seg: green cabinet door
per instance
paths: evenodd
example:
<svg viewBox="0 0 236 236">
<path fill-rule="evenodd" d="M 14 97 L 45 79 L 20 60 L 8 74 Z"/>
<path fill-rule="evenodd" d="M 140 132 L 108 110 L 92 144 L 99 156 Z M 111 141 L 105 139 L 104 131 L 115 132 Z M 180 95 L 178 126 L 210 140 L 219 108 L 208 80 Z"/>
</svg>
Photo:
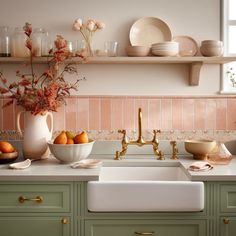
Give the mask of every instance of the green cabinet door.
<svg viewBox="0 0 236 236">
<path fill-rule="evenodd" d="M 175 235 L 188 236 L 206 236 L 206 220 L 86 220 L 85 223 L 85 236 L 136 236 L 141 235 L 164 236 L 171 236 Z"/>
<path fill-rule="evenodd" d="M 235 236 L 236 234 L 236 217 L 221 217 L 220 220 L 220 236 Z"/>
<path fill-rule="evenodd" d="M 71 232 L 71 228 L 70 219 L 69 217 L 22 217 L 18 216 L 20 217 L 0 217 L 0 235 L 3 236 L 68 236 L 73 235 L 69 232 Z"/>
</svg>

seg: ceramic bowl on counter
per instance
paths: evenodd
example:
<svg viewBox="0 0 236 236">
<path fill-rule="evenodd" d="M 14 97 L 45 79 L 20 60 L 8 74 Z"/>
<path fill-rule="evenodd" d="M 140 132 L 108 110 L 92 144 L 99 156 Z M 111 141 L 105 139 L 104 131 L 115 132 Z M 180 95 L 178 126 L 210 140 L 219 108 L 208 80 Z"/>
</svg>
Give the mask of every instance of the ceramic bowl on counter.
<svg viewBox="0 0 236 236">
<path fill-rule="evenodd" d="M 200 139 L 198 140 L 185 140 L 184 144 L 185 146 L 185 150 L 190 153 L 193 154 L 193 158 L 197 160 L 207 160 L 208 156 L 208 154 L 212 152 L 212 151 L 216 146 L 216 141 L 212 140 Z"/>
<path fill-rule="evenodd" d="M 150 47 L 146 46 L 127 46 L 126 48 L 126 52 L 128 56 L 139 57 L 144 57 L 149 55 L 150 51 Z"/>
<path fill-rule="evenodd" d="M 50 150 L 54 157 L 60 161 L 60 162 L 67 163 L 76 162 L 87 158 L 90 154 L 92 150 L 93 146 L 93 144 L 96 142 L 93 140 L 89 140 L 89 142 L 88 143 L 76 144 L 54 144 L 53 141 L 49 141 L 48 144 Z"/>
</svg>

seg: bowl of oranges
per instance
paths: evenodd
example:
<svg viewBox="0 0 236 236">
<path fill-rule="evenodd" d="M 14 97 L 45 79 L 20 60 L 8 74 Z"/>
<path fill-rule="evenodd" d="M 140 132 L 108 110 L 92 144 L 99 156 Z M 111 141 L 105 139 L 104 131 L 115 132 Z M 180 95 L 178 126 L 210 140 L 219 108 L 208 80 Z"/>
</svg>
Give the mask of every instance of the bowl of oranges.
<svg viewBox="0 0 236 236">
<path fill-rule="evenodd" d="M 48 142 L 48 145 L 51 152 L 55 158 L 64 163 L 69 163 L 79 161 L 85 159 L 89 156 L 91 152 L 95 141 L 90 139 L 85 131 L 75 135 L 72 132 L 68 131 L 61 131 L 60 134 L 55 137 L 55 139 Z"/>
<path fill-rule="evenodd" d="M 17 159 L 18 155 L 18 153 L 10 142 L 6 141 L 0 141 L 0 164 L 4 164 L 12 162 Z"/>
</svg>

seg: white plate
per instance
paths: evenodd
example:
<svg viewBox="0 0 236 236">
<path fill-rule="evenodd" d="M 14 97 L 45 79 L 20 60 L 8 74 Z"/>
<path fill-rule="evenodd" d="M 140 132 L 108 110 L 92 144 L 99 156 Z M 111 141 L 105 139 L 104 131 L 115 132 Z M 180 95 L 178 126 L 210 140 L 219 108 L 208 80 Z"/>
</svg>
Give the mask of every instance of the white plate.
<svg viewBox="0 0 236 236">
<path fill-rule="evenodd" d="M 172 35 L 169 26 L 163 21 L 157 18 L 153 17 L 145 17 L 136 21 L 132 26 L 130 30 L 129 36 L 131 45 L 134 46 L 146 46 L 151 47 L 152 44 L 161 42 L 166 41 L 171 41 L 172 37 Z"/>
<path fill-rule="evenodd" d="M 71 168 L 83 168 L 90 169 L 99 167 L 102 163 L 102 161 L 94 159 L 85 159 L 80 161 L 70 164 Z"/>
<path fill-rule="evenodd" d="M 198 45 L 196 41 L 192 38 L 188 36 L 175 36 L 174 38 L 173 36 L 173 41 L 178 42 L 179 44 L 179 55 L 182 56 L 195 56 L 197 54 L 198 50 Z"/>
</svg>

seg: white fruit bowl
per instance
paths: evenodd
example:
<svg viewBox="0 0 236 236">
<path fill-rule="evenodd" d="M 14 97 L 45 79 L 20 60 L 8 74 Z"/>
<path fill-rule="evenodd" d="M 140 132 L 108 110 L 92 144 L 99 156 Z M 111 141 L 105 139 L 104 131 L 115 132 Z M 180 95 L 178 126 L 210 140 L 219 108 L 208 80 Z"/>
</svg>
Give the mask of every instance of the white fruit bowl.
<svg viewBox="0 0 236 236">
<path fill-rule="evenodd" d="M 53 144 L 53 141 L 49 141 L 48 144 L 50 150 L 54 157 L 60 161 L 60 162 L 67 163 L 76 162 L 87 158 L 90 154 L 92 150 L 93 146 L 93 144 L 96 142 L 93 140 L 89 140 L 89 142 L 88 143 L 78 144 Z"/>
</svg>

